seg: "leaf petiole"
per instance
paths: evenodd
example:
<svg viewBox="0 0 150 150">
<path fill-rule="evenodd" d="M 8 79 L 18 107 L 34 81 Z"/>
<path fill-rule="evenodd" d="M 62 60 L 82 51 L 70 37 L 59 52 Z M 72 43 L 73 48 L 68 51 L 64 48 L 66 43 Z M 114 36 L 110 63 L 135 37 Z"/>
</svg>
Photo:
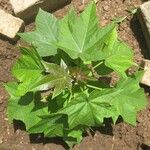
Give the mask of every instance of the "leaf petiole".
<svg viewBox="0 0 150 150">
<path fill-rule="evenodd" d="M 99 66 L 104 62 L 102 61 L 100 62 L 93 67 L 93 69 L 97 68 Z"/>
<path fill-rule="evenodd" d="M 68 104 L 71 100 L 73 95 L 71 91 L 68 101 Z"/>
<path fill-rule="evenodd" d="M 101 90 L 103 89 L 92 85 L 87 84 L 86 86 L 93 89 Z"/>
</svg>

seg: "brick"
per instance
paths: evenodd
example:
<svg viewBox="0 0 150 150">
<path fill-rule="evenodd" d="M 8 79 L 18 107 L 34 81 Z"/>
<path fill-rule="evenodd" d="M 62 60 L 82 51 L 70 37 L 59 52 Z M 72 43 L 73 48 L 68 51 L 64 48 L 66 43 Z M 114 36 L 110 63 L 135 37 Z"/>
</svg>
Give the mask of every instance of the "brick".
<svg viewBox="0 0 150 150">
<path fill-rule="evenodd" d="M 150 1 L 144 3 L 140 6 L 140 10 L 138 14 L 139 18 L 139 22 L 140 21 L 144 36 L 145 36 L 145 39 L 147 43 L 148 49 L 149 49 L 148 52 L 150 55 Z"/>
<path fill-rule="evenodd" d="M 0 9 L 0 34 L 9 38 L 15 40 L 17 36 L 16 37 L 17 33 L 17 32 L 22 31 L 24 28 L 24 21 L 19 18 L 15 17 L 10 14 L 9 14 L 4 11 Z"/>
<path fill-rule="evenodd" d="M 33 18 L 37 13 L 40 7 L 41 8 L 44 10 L 50 11 L 50 12 L 55 10 L 70 2 L 72 0 L 10 0 L 10 2 L 13 8 L 15 15 L 21 18 L 26 21 L 27 21 Z"/>
<path fill-rule="evenodd" d="M 150 86 L 150 60 L 145 59 L 144 62 L 144 74 L 142 78 L 141 83 L 145 85 Z"/>
</svg>

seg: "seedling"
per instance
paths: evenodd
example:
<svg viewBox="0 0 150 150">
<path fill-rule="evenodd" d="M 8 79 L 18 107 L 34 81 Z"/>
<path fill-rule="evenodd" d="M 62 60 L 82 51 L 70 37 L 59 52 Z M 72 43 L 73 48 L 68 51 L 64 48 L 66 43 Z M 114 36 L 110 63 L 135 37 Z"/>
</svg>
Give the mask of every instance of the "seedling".
<svg viewBox="0 0 150 150">
<path fill-rule="evenodd" d="M 62 19 L 59 20 L 54 16 L 40 9 L 36 19 L 36 31 L 25 33 L 20 33 L 20 37 L 34 46 L 26 48 L 21 47 L 21 56 L 13 66 L 12 73 L 17 80 L 16 82 L 8 82 L 5 86 L 10 96 L 7 109 L 8 117 L 10 121 L 16 120 L 20 120 L 24 122 L 28 133 L 32 134 L 37 133 L 44 133 L 44 137 L 62 137 L 63 139 L 70 147 L 82 141 L 83 133 L 92 127 L 98 127 L 103 124 L 105 118 L 111 118 L 115 124 L 119 116 L 121 116 L 125 122 L 136 126 L 136 113 L 145 107 L 147 103 L 143 89 L 140 88 L 139 83 L 142 75 L 141 71 L 136 72 L 134 75 L 130 76 L 126 73 L 128 68 L 134 65 L 133 58 L 133 50 L 123 42 L 119 41 L 117 37 L 117 27 L 115 23 L 112 23 L 104 27 L 99 27 L 99 23 L 96 14 L 96 8 L 95 3 L 91 3 L 78 17 L 73 9 Z M 121 79 L 112 87 L 108 84 L 104 83 L 99 80 L 99 77 L 105 77 L 112 72 L 116 72 Z"/>
<path fill-rule="evenodd" d="M 134 7 L 130 8 L 128 8 L 127 11 L 128 12 L 132 15 L 136 14 L 138 9 Z"/>
<path fill-rule="evenodd" d="M 111 20 L 114 22 L 119 24 L 125 21 L 128 17 L 137 13 L 137 8 L 128 8 L 127 11 L 129 14 L 123 17 L 115 17 Z"/>
<path fill-rule="evenodd" d="M 123 17 L 115 17 L 111 20 L 116 23 L 121 23 L 126 20 L 126 18 L 129 16 L 125 16 Z"/>
</svg>

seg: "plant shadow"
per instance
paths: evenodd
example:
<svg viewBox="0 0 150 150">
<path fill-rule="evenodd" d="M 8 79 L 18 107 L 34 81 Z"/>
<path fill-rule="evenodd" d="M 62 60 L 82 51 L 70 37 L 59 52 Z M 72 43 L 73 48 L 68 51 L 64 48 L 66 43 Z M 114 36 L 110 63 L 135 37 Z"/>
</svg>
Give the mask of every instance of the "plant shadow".
<svg viewBox="0 0 150 150">
<path fill-rule="evenodd" d="M 95 135 L 93 134 L 97 132 L 95 131 L 97 131 L 103 134 L 110 135 L 112 136 L 113 134 L 112 121 L 111 119 L 104 119 L 104 125 L 100 127 L 94 127 L 92 128 L 92 132 L 91 133 L 93 137 Z M 94 131 L 94 132 L 93 133 L 93 131 Z"/>
<path fill-rule="evenodd" d="M 111 118 L 105 118 L 104 121 L 104 125 L 99 127 L 96 127 L 92 128 L 92 130 L 91 134 L 94 133 L 96 133 L 96 131 L 100 132 L 102 134 L 113 136 L 113 126 L 112 125 L 114 124 Z M 119 123 L 123 122 L 123 121 L 122 117 L 119 117 L 116 122 L 115 124 L 119 124 Z M 94 134 L 93 135 L 94 137 Z"/>
<path fill-rule="evenodd" d="M 43 136 L 45 135 L 41 134 L 31 134 L 29 135 L 30 141 L 33 145 L 34 144 L 42 143 L 43 144 L 48 144 L 53 143 L 54 145 L 54 143 L 58 145 L 60 145 L 65 149 L 69 149 L 69 148 L 62 139 L 63 138 L 58 137 L 52 138 L 47 138 Z"/>
<path fill-rule="evenodd" d="M 65 143 L 62 139 L 63 138 L 58 137 L 54 138 L 47 138 L 43 136 L 45 135 L 41 134 L 30 134 L 29 137 L 31 143 L 34 144 L 48 144 L 52 143 L 55 144 L 60 145 L 65 149 L 69 149 L 68 145 L 66 144 Z M 90 131 L 90 136 L 91 134 L 92 138 L 97 131 L 103 134 L 104 134 L 108 135 L 113 136 L 112 119 L 105 119 L 104 122 L 104 126 L 98 127 L 94 127 L 90 130 L 88 131 Z M 20 121 L 14 120 L 13 124 L 14 126 L 14 131 L 21 130 L 26 131 L 24 123 Z M 89 136 L 89 133 L 87 132 L 86 131 L 83 135 L 83 138 Z M 122 120 L 120 117 L 117 122 L 118 123 L 122 122 Z"/>
<path fill-rule="evenodd" d="M 143 88 L 145 93 L 149 93 L 147 94 L 150 95 L 150 87 L 142 84 L 140 84 L 140 87 Z"/>
<path fill-rule="evenodd" d="M 48 138 L 44 137 L 44 134 L 31 134 L 29 135 L 30 143 L 35 144 L 44 144 L 42 145 L 47 144 L 54 143 L 58 145 L 62 145 L 60 146 L 64 147 L 64 149 L 69 149 L 69 148 L 62 139 L 62 138 L 57 137 L 55 138 Z M 14 131 L 16 132 L 18 130 L 26 131 L 25 125 L 22 121 L 14 120 L 13 123 Z"/>
</svg>

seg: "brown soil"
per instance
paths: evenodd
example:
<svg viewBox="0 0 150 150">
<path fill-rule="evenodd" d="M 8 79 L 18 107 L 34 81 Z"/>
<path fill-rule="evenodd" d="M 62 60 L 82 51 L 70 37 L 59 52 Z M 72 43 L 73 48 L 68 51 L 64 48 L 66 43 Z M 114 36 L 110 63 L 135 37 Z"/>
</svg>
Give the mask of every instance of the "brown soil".
<svg viewBox="0 0 150 150">
<path fill-rule="evenodd" d="M 33 137 L 29 137 L 27 133 L 24 130 L 18 129 L 14 132 L 14 126 L 8 122 L 6 115 L 6 108 L 7 104 L 8 96 L 3 87 L 3 83 L 14 80 L 13 79 L 10 72 L 12 65 L 16 59 L 19 55 L 18 46 L 21 43 L 20 39 L 17 43 L 13 43 L 1 37 L 0 38 L 0 150 L 55 150 L 64 150 L 65 148 L 60 139 L 44 139 L 39 136 Z M 100 127 L 99 129 L 95 129 L 95 135 L 93 136 L 89 135 L 84 138 L 81 144 L 74 147 L 74 150 L 129 150 L 150 150 L 150 104 L 146 109 L 139 113 L 137 121 L 137 126 L 134 127 L 121 122 L 115 125 L 111 125 L 108 120 L 106 123 L 106 127 Z M 142 61 L 144 52 L 147 50 L 143 35 L 137 18 L 136 16 L 129 16 L 119 27 L 119 36 L 121 40 L 126 41 L 134 50 L 135 56 L 135 60 L 138 64 Z M 123 16 L 127 15 L 127 9 L 134 6 L 138 6 L 143 2 L 139 0 L 99 0 L 97 7 L 97 11 L 98 15 L 101 20 L 101 24 L 104 25 L 108 23 L 113 17 L 118 16 Z M 82 10 L 81 1 L 79 0 L 72 0 L 72 3 L 64 8 L 59 10 L 54 13 L 58 17 L 63 17 L 68 11 L 71 6 L 74 6 L 78 12 Z M 0 0 L 0 8 L 4 9 L 8 12 L 12 12 L 10 5 L 7 0 Z M 32 24 L 26 26 L 26 31 L 30 31 L 34 29 L 34 23 L 30 23 Z M 146 93 L 146 94 L 148 98 L 148 94 Z"/>
</svg>

